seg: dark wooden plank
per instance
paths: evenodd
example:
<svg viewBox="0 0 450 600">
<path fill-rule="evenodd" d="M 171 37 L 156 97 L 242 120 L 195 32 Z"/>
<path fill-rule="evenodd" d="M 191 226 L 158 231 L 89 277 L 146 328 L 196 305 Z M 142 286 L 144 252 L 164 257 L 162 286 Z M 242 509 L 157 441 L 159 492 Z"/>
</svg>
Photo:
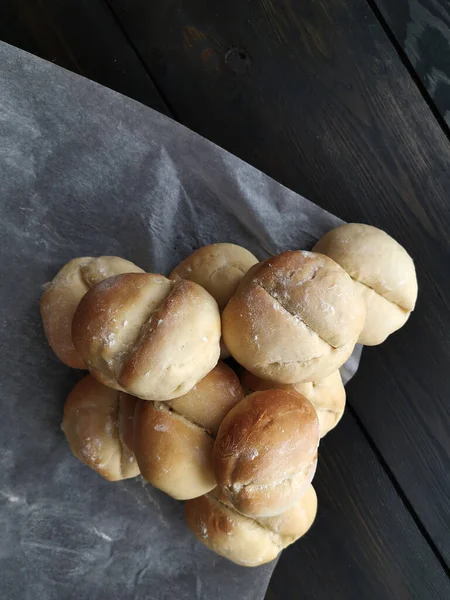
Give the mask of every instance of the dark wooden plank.
<svg viewBox="0 0 450 600">
<path fill-rule="evenodd" d="M 450 227 L 450 145 L 365 0 L 260 0 L 246 3 L 238 0 L 212 4 L 203 0 L 153 0 L 111 0 L 111 4 L 182 122 L 345 219 L 372 223 L 389 231 L 415 256 L 421 292 L 417 310 L 407 327 L 381 347 L 367 350 L 349 399 L 438 549 L 449 559 L 450 522 L 447 515 L 450 492 L 448 394 L 450 387 L 450 313 L 449 309 L 450 281 L 448 276 Z"/>
<path fill-rule="evenodd" d="M 159 111 L 167 114 L 168 110 L 162 98 L 155 88 L 143 65 L 138 58 L 103 0 L 1 0 L 0 5 L 0 39 L 75 72 L 144 103 Z"/>
<path fill-rule="evenodd" d="M 449 126 L 450 124 L 450 3 L 446 0 L 390 0 L 373 0 L 380 11 L 387 25 L 395 37 L 432 99 L 436 107 Z"/>
<path fill-rule="evenodd" d="M 411 517 L 365 440 L 351 414 L 347 413 L 336 430 L 323 440 L 320 449 L 318 470 L 314 483 L 318 496 L 318 516 L 311 530 L 297 543 L 285 550 L 271 580 L 269 597 L 273 600 L 297 599 L 320 600 L 414 600 L 427 600 L 450 597 L 450 583 L 429 547 L 423 539 Z"/>
</svg>

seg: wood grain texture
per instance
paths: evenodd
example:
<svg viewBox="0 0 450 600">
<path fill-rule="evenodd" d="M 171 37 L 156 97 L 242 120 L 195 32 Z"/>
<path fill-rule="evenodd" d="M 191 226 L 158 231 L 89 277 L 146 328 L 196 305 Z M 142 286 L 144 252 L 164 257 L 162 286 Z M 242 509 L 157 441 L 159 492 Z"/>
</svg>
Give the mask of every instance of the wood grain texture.
<svg viewBox="0 0 450 600">
<path fill-rule="evenodd" d="M 0 5 L 0 39 L 93 80 L 144 103 L 159 111 L 168 114 L 168 109 L 120 28 L 103 0 L 1 0 Z"/>
<path fill-rule="evenodd" d="M 405 53 L 414 69 L 429 93 L 441 115 L 450 126 L 450 3 L 446 0 L 390 0 L 374 0 L 387 24 Z"/>
<path fill-rule="evenodd" d="M 314 483 L 318 496 L 318 515 L 312 528 L 304 537 L 284 551 L 271 580 L 269 597 L 273 600 L 297 599 L 320 600 L 432 600 L 448 598 L 450 591 L 450 583 L 382 469 L 367 444 L 351 414 L 347 412 L 339 426 L 322 441 L 319 451 L 319 464 Z"/>
<path fill-rule="evenodd" d="M 350 401 L 443 557 L 450 558 L 448 504 L 450 494 L 448 392 L 450 388 L 450 313 L 449 309 L 450 219 L 450 146 L 365 0 L 262 0 L 247 2 L 232 0 L 212 5 L 205 0 L 155 0 L 149 3 L 138 0 L 110 0 L 113 7 L 182 122 L 348 221 L 367 222 L 387 230 L 412 253 L 416 262 L 420 288 L 418 307 L 407 326 L 381 347 L 366 350 L 361 371 L 351 388 Z"/>
</svg>

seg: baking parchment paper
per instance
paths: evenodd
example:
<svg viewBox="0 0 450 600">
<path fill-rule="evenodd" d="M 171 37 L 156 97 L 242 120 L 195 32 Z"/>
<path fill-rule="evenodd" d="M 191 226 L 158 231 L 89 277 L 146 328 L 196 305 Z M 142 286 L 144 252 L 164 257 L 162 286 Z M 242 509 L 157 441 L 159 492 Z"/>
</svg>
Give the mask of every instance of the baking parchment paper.
<svg viewBox="0 0 450 600">
<path fill-rule="evenodd" d="M 136 102 L 3 43 L 0 47 L 1 336 L 0 503 L 0 597 L 10 600 L 123 600 L 262 599 L 275 563 L 253 569 L 240 568 L 210 552 L 191 536 L 183 520 L 183 506 L 139 479 L 111 484 L 73 458 L 60 429 L 63 401 L 80 374 L 60 364 L 46 344 L 39 315 L 41 288 L 67 260 L 77 256 L 112 254 L 130 259 L 148 271 L 165 273 L 200 245 L 227 240 L 245 246 L 261 259 L 287 249 L 309 249 L 317 238 L 341 221 L 188 129 Z M 359 348 L 344 371 L 346 380 L 357 370 Z"/>
</svg>

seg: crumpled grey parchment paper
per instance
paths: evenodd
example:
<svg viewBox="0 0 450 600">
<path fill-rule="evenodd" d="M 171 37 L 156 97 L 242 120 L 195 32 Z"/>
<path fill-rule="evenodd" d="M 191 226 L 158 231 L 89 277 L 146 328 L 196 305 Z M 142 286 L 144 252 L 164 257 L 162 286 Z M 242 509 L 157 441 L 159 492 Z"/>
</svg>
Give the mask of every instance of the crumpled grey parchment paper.
<svg viewBox="0 0 450 600">
<path fill-rule="evenodd" d="M 210 242 L 229 241 L 246 246 L 261 259 L 286 249 L 310 248 L 316 239 L 341 221 L 209 142 L 171 120 L 138 103 L 3 43 L 0 52 L 1 321 L 1 334 L 0 507 L 0 597 L 10 600 L 141 600 L 228 599 L 255 600 L 263 598 L 274 564 L 254 569 L 240 568 L 208 551 L 191 536 L 183 520 L 183 506 L 139 479 L 110 484 L 72 457 L 59 426 L 65 397 L 80 375 L 59 363 L 46 343 L 39 316 L 40 288 L 73 256 L 110 254 L 125 257 L 149 271 L 166 273 L 194 249 Z M 345 374 L 347 379 L 357 368 L 359 349 Z"/>
</svg>

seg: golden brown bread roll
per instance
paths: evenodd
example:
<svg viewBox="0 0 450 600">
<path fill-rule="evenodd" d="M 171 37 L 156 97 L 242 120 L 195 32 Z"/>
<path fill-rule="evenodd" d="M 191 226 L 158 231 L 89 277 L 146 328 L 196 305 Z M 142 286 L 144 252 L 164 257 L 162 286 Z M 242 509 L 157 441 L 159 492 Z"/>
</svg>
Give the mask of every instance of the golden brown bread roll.
<svg viewBox="0 0 450 600">
<path fill-rule="evenodd" d="M 189 527 L 199 541 L 218 554 L 242 566 L 256 566 L 272 561 L 286 547 L 305 534 L 311 526 L 317 513 L 317 497 L 313 486 L 309 485 L 300 500 L 288 510 L 275 517 L 253 519 L 243 515 L 234 509 L 228 500 L 217 488 L 208 494 L 186 502 L 185 507 L 186 519 Z"/>
<path fill-rule="evenodd" d="M 231 299 L 222 315 L 222 324 L 224 341 L 233 356 L 238 362 L 257 376 L 281 383 L 295 383 L 323 379 L 335 371 L 347 360 L 364 325 L 365 317 L 365 306 L 350 277 L 339 265 L 324 255 L 301 251 L 290 251 L 269 259 L 253 267 L 243 279 L 236 293 Z"/>
<path fill-rule="evenodd" d="M 91 376 L 88 375 L 77 383 L 67 398 L 64 408 L 62 427 L 73 454 L 81 461 L 96 471 L 110 482 L 138 476 L 139 469 L 132 451 L 133 421 L 134 410 L 137 399 L 131 396 L 104 386 Z"/>
<path fill-rule="evenodd" d="M 213 440 L 223 418 L 234 405 L 242 399 L 243 392 L 236 374 L 224 363 L 220 363 L 189 392 L 180 398 L 164 403 L 140 401 L 136 409 L 135 416 L 134 449 L 142 474 L 148 481 L 174 498 L 182 500 L 199 496 L 211 490 L 216 485 L 211 463 Z"/>
<path fill-rule="evenodd" d="M 213 450 L 213 468 L 218 486 L 238 511 L 251 517 L 265 517 L 277 515 L 294 505 L 301 497 L 314 475 L 317 461 L 317 450 L 319 442 L 319 424 L 315 409 L 305 397 L 290 391 L 272 389 L 251 394 L 238 403 L 226 416 L 220 426 Z"/>
<path fill-rule="evenodd" d="M 174 268 L 169 277 L 173 280 L 179 278 L 191 280 L 202 286 L 215 298 L 220 310 L 224 308 L 236 290 L 243 276 L 258 260 L 252 253 L 240 246 L 228 243 L 217 243 L 202 247 L 196 251 Z"/>
<path fill-rule="evenodd" d="M 323 437 L 338 424 L 344 412 L 346 400 L 346 395 L 339 369 L 327 377 L 316 382 L 310 382 L 294 384 L 280 384 L 259 378 L 246 370 L 242 370 L 240 379 L 244 390 L 249 393 L 256 391 L 262 391 L 274 388 L 297 392 L 305 396 L 312 404 L 316 410 L 319 422 L 319 431 L 321 439 Z"/>
<path fill-rule="evenodd" d="M 232 369 L 220 360 L 216 367 L 205 377 L 187 394 L 179 398 L 171 400 L 169 404 L 174 410 L 193 422 L 198 424 L 211 433 L 214 438 L 225 415 L 245 396 L 238 377 Z"/>
<path fill-rule="evenodd" d="M 71 327 L 74 314 L 81 299 L 89 289 L 101 281 L 113 275 L 122 273 L 135 272 L 144 272 L 133 263 L 118 257 L 110 256 L 102 256 L 100 257 L 84 257 L 73 259 L 62 268 L 47 287 L 41 299 L 41 314 L 46 335 L 49 343 L 55 353 L 62 362 L 74 368 L 84 369 L 86 366 L 82 358 L 76 350 L 72 342 Z"/>
<path fill-rule="evenodd" d="M 237 288 L 244 274 L 254 265 L 258 263 L 257 258 L 243 247 L 228 243 L 217 243 L 202 247 L 184 260 L 172 271 L 169 277 L 173 280 L 180 278 L 194 281 L 206 289 L 217 301 L 220 311 L 222 311 Z M 221 347 L 221 359 L 229 358 L 230 354 L 223 341 Z"/>
<path fill-rule="evenodd" d="M 329 256 L 344 268 L 354 280 L 366 303 L 367 316 L 365 326 L 358 339 L 359 343 L 367 345 L 376 345 L 381 343 L 392 333 L 404 325 L 415 306 L 418 291 L 417 280 L 413 261 L 405 249 L 384 231 L 369 225 L 351 223 L 336 228 L 327 233 L 316 245 L 314 250 Z"/>
<path fill-rule="evenodd" d="M 220 316 L 216 302 L 208 292 L 195 283 L 184 280 L 173 282 L 161 275 L 143 273 L 118 275 L 100 283 L 89 291 L 82 299 L 76 311 L 72 326 L 72 336 L 74 344 L 92 374 L 104 384 L 130 393 L 142 399 L 164 401 L 181 396 L 186 393 L 208 373 L 217 363 L 220 351 Z"/>
</svg>

